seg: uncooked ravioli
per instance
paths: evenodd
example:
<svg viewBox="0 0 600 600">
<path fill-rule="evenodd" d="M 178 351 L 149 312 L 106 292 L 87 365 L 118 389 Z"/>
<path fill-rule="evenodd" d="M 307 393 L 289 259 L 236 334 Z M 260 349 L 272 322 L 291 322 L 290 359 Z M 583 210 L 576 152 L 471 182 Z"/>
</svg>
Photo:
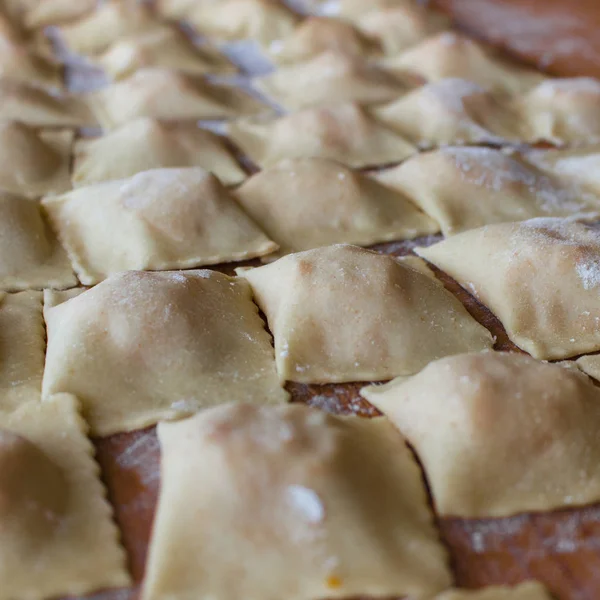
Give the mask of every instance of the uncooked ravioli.
<svg viewBox="0 0 600 600">
<path fill-rule="evenodd" d="M 430 277 L 391 257 L 348 245 L 336 245 L 289 255 L 269 265 L 244 271 L 243 275 L 251 284 L 255 299 L 265 315 L 274 337 L 277 368 L 281 380 L 314 383 L 385 380 L 400 375 L 414 374 L 434 359 L 453 354 L 490 348 L 493 342 L 491 334 L 471 317 L 459 301 Z"/>
<path fill-rule="evenodd" d="M 192 120 L 221 118 L 269 112 L 269 107 L 247 94 L 234 87 L 211 83 L 200 76 L 195 76 L 159 68 L 145 68 L 137 71 L 127 79 L 107 87 L 90 95 L 88 101 L 100 125 L 105 129 L 113 129 L 137 118 L 144 117 L 168 120 Z"/>
<path fill-rule="evenodd" d="M 84 416 L 90 425 L 93 434 L 103 436 L 142 428 L 161 420 L 193 414 L 203 407 L 234 401 L 254 402 L 259 404 L 282 402 L 288 399 L 277 378 L 272 347 L 247 281 L 204 270 L 169 272 L 129 271 L 113 275 L 98 285 L 77 295 L 47 292 L 44 312 L 48 335 L 48 345 L 43 385 L 44 398 L 59 392 L 73 393 L 81 399 Z"/>
<path fill-rule="evenodd" d="M 332 159 L 352 167 L 364 167 L 398 162 L 417 151 L 414 146 L 369 116 L 364 109 L 354 102 L 349 102 L 335 105 L 304 109 L 281 117 L 270 116 L 241 119 L 228 124 L 228 135 L 255 163 L 263 168 L 271 167 L 284 158 L 304 158 L 315 157 Z"/>
<path fill-rule="evenodd" d="M 199 46 L 192 43 L 182 32 L 172 28 L 165 27 L 161 29 L 153 30 L 119 40 L 97 59 L 97 64 L 114 80 L 120 80 L 125 79 L 141 68 L 156 67 L 175 70 L 192 74 L 229 74 L 237 72 L 237 67 L 215 49 L 207 45 Z"/>
<path fill-rule="evenodd" d="M 398 55 L 385 59 L 382 63 L 389 71 L 401 74 L 409 73 L 421 76 L 428 81 L 435 81 L 449 77 L 466 79 L 475 83 L 490 91 L 506 94 L 522 94 L 544 80 L 544 75 L 511 62 L 501 57 L 490 48 L 463 35 L 453 32 L 443 32 L 421 42 L 421 43 Z"/>
<path fill-rule="evenodd" d="M 45 331 L 42 313 L 42 293 L 38 291 L 24 291 L 19 293 L 0 292 L 0 413 L 13 411 L 26 401 L 40 398 L 45 356 Z"/>
<path fill-rule="evenodd" d="M 0 37 L 0 76 L 9 78 L 39 87 L 59 89 L 63 88 L 63 70 L 60 64 L 35 52 L 31 45 L 21 42 L 11 41 Z"/>
<path fill-rule="evenodd" d="M 29 289 L 53 288 L 62 289 L 74 286 L 77 282 L 66 254 L 53 233 L 39 204 L 31 200 L 4 192 L 0 192 L 0 289 L 10 291 Z"/>
<path fill-rule="evenodd" d="M 600 197 L 600 145 L 586 145 L 563 148 L 528 148 L 522 151 L 524 159 L 549 175 L 554 176 L 581 188 Z"/>
<path fill-rule="evenodd" d="M 86 436 L 87 428 L 79 413 L 76 399 L 64 394 L 40 403 L 39 394 L 33 395 L 9 413 L 0 412 L 0 530 L 3 534 L 0 549 L 0 600 L 12 600 L 19 598 L 43 598 L 85 595 L 108 588 L 126 586 L 132 583 L 126 566 L 127 557 L 118 540 L 118 531 L 112 520 L 112 510 L 105 498 L 105 491 L 99 478 L 99 469 L 93 458 L 93 446 Z"/>
<path fill-rule="evenodd" d="M 34 2 L 31 6 L 27 8 L 23 17 L 23 25 L 28 29 L 41 29 L 48 26 L 57 25 L 84 17 L 92 12 L 98 5 L 97 0 L 77 0 L 77 3 L 70 0 L 42 0 L 44 1 Z"/>
<path fill-rule="evenodd" d="M 112 0 L 101 5 L 94 11 L 75 22 L 64 25 L 59 29 L 65 43 L 71 51 L 78 54 L 93 55 L 103 52 L 114 43 L 124 37 L 165 27 L 163 23 L 153 15 L 152 9 L 146 5 L 141 3 L 122 2 L 118 0 Z"/>
<path fill-rule="evenodd" d="M 218 135 L 194 125 L 161 121 L 149 118 L 140 118 L 125 124 L 112 132 L 98 138 L 77 140 L 74 148 L 73 183 L 77 187 L 111 180 L 127 178 L 140 172 L 152 169 L 178 167 L 201 167 L 213 173 L 226 185 L 236 184 L 245 179 L 246 175 Z"/>
<path fill-rule="evenodd" d="M 281 160 L 274 166 L 254 175 L 235 191 L 235 195 L 244 209 L 281 248 L 280 253 L 299 251 L 341 242 L 367 245 L 387 241 L 413 238 L 438 232 L 439 226 L 400 193 L 381 185 L 365 174 L 350 169 L 332 160 L 309 158 Z"/>
<path fill-rule="evenodd" d="M 436 33 L 448 29 L 451 23 L 447 16 L 428 7 L 424 7 L 415 3 L 391 3 L 387 6 L 378 6 L 371 1 L 367 12 L 361 14 L 356 18 L 351 19 L 357 28 L 367 36 L 377 41 L 386 55 L 395 55 L 413 46 Z"/>
<path fill-rule="evenodd" d="M 536 217 L 563 217 L 570 216 L 591 219 L 600 216 L 600 197 L 588 192 L 571 182 L 564 182 L 559 178 L 543 172 L 517 155 L 510 155 L 497 149 L 466 147 L 446 147 L 436 151 L 418 154 L 396 167 L 376 173 L 375 179 L 381 183 L 401 192 L 440 224 L 443 234 L 448 236 L 489 224 L 527 220 Z"/>
<path fill-rule="evenodd" d="M 34 198 L 50 193 L 60 193 L 70 189 L 70 158 L 74 135 L 71 130 L 57 131 L 41 131 L 17 122 L 0 123 L 0 187 L 7 192 Z"/>
<path fill-rule="evenodd" d="M 421 146 L 437 146 L 446 144 L 505 143 L 509 140 L 523 139 L 526 135 L 518 114 L 508 108 L 480 86 L 470 81 L 454 78 L 446 78 L 422 86 L 389 103 L 371 108 L 370 113 L 375 119 L 412 142 Z"/>
<path fill-rule="evenodd" d="M 559 218 L 539 218 L 517 223 L 495 224 L 464 232 L 427 248 L 416 249 L 417 253 L 450 275 L 496 315 L 515 344 L 537 358 L 555 360 L 600 350 L 598 290 L 600 283 L 600 232 L 583 224 Z"/>
<path fill-rule="evenodd" d="M 379 55 L 381 51 L 376 41 L 370 39 L 361 33 L 351 24 L 338 19 L 323 17 L 308 17 L 287 37 L 278 44 L 272 44 L 270 48 L 270 54 L 276 63 L 283 65 L 303 62 L 311 59 L 325 52 L 335 52 L 345 55 L 350 55 L 366 57 Z"/>
<path fill-rule="evenodd" d="M 340 418 L 300 405 L 258 407 L 245 404 L 229 404 L 172 424 L 160 423 L 158 431 L 161 448 L 161 488 L 142 596 L 143 600 L 218 598 L 222 600 L 259 600 L 276 595 L 293 600 L 334 597 L 426 595 L 448 588 L 451 581 L 446 554 L 434 527 L 421 474 L 403 439 L 385 419 Z M 232 578 L 230 564 L 244 565 Z"/>
<path fill-rule="evenodd" d="M 568 506 L 594 503 L 600 499 L 600 446 L 597 432 L 600 425 L 600 391 L 587 376 L 576 370 L 535 360 L 523 354 L 486 352 L 448 357 L 432 363 L 412 378 L 401 378 L 382 386 L 369 386 L 360 393 L 386 415 L 398 428 L 416 451 L 429 483 L 435 507 L 439 515 L 472 518 L 506 517 L 518 513 L 551 510 Z"/>
<path fill-rule="evenodd" d="M 292 110 L 340 102 L 353 101 L 363 104 L 382 103 L 396 98 L 404 94 L 416 83 L 414 79 L 404 76 L 397 76 L 363 58 L 354 56 L 346 56 L 333 52 L 325 52 L 307 62 L 280 68 L 272 74 L 264 76 L 255 80 L 256 87 L 268 97 L 281 104 L 284 108 Z"/>
<path fill-rule="evenodd" d="M 543 140 L 559 144 L 572 143 L 588 143 L 600 140 L 600 118 L 598 110 L 600 99 L 600 81 L 587 77 L 578 78 L 551 79 L 541 83 L 525 96 L 515 99 L 514 106 L 526 124 L 528 141 Z"/>
<path fill-rule="evenodd" d="M 291 33 L 299 21 L 299 17 L 282 2 L 278 0 L 217 0 L 196 2 L 185 14 L 185 19 L 195 30 L 209 38 L 225 41 L 234 41 L 246 39 L 253 40 L 266 47 L 283 39 Z"/>
<path fill-rule="evenodd" d="M 95 284 L 114 273 L 130 270 L 162 270 L 188 268 L 246 259 L 269 254 L 278 248 L 244 212 L 215 176 L 200 168 L 146 170 L 126 179 L 105 182 L 79 188 L 64 195 L 45 197 L 43 204 L 70 257 L 81 282 L 87 285 Z"/>
<path fill-rule="evenodd" d="M 0 121 L 18 121 L 36 127 L 81 127 L 93 125 L 95 120 L 85 99 L 74 95 L 54 93 L 50 93 L 33 85 L 7 77 L 0 76 Z"/>
</svg>

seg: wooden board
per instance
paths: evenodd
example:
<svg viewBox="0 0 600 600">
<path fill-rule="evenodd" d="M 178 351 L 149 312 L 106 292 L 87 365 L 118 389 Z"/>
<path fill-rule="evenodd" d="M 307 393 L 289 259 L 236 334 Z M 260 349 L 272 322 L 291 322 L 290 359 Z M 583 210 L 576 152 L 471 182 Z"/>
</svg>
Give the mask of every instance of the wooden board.
<svg viewBox="0 0 600 600">
<path fill-rule="evenodd" d="M 600 505 L 590 507 L 491 520 L 439 519 L 439 525 L 443 539 L 449 549 L 457 585 L 470 588 L 502 583 L 513 584 L 525 579 L 536 578 L 544 582 L 559 600 L 595 600 L 600 597 Z M 557 75 L 600 75 L 600 0 L 440 0 L 439 4 L 456 17 L 458 24 L 472 34 L 490 40 L 526 61 Z M 117 435 L 95 441 L 97 455 L 129 556 L 131 571 L 137 585 L 131 590 L 118 590 L 93 595 L 94 600 L 133 600 L 138 597 L 160 482 L 159 468 L 160 452 L 154 427 L 134 433 Z M 377 412 L 358 396 L 359 384 L 321 386 L 292 384 L 289 388 L 294 401 L 307 403 L 335 412 L 373 415 Z M 473 315 L 497 336 L 497 349 L 514 349 L 496 318 L 447 277 L 441 276 L 446 286 L 462 300 Z M 375 246 L 377 250 L 397 255 L 407 254 L 415 243 L 398 243 Z M 222 270 L 231 273 L 231 266 L 224 266 Z"/>
</svg>

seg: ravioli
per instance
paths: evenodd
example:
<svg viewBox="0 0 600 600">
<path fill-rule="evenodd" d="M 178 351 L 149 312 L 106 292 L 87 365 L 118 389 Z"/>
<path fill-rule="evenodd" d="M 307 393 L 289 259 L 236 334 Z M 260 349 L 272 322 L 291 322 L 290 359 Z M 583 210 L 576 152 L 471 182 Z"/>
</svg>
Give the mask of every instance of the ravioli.
<svg viewBox="0 0 600 600">
<path fill-rule="evenodd" d="M 543 140 L 555 143 L 577 143 L 596 142 L 600 140 L 600 117 L 598 113 L 598 105 L 600 101 L 600 81 L 592 78 L 581 77 L 579 78 L 553 79 L 543 82 L 523 97 L 515 100 L 514 105 L 522 114 L 528 128 L 528 140 L 533 141 Z"/>
<path fill-rule="evenodd" d="M 524 93 L 543 81 L 545 77 L 540 73 L 527 69 L 498 56 L 493 50 L 461 34 L 447 31 L 427 39 L 403 53 L 384 60 L 382 64 L 392 72 L 416 74 L 431 82 L 450 77 L 469 80 L 489 91 L 511 95 Z"/>
<path fill-rule="evenodd" d="M 70 156 L 74 136 L 72 131 L 38 131 L 31 127 L 17 122 L 0 123 L 0 187 L 7 192 L 32 198 L 36 198 L 49 193 L 60 193 L 70 189 Z"/>
<path fill-rule="evenodd" d="M 240 208 L 236 202 L 215 176 L 200 168 L 174 169 L 146 170 L 127 179 L 104 182 L 81 188 L 64 195 L 48 197 L 43 203 L 58 234 L 68 252 L 80 280 L 87 285 L 93 285 L 114 273 L 130 270 L 163 270 L 188 268 L 246 259 L 269 254 L 278 248 Z"/>
<path fill-rule="evenodd" d="M 99 469 L 93 458 L 93 446 L 86 436 L 86 426 L 78 413 L 78 405 L 73 397 L 61 395 L 42 403 L 35 397 L 17 407 L 12 413 L 0 413 L 0 526 L 3 535 L 0 550 L 0 599 L 31 598 L 37 599 L 60 596 L 81 596 L 110 587 L 127 586 L 132 582 L 126 569 L 126 555 L 118 541 L 118 531 L 111 518 L 112 510 L 105 498 L 105 492 L 99 477 Z"/>
<path fill-rule="evenodd" d="M 368 2 L 371 9 L 355 18 L 351 18 L 356 27 L 364 34 L 377 41 L 381 47 L 385 55 L 395 55 L 411 47 L 435 34 L 450 28 L 451 23 L 447 16 L 428 7 L 423 7 L 411 2 L 403 3 L 399 2 L 395 3 L 390 2 L 388 6 L 373 6 L 374 2 Z"/>
<path fill-rule="evenodd" d="M 366 111 L 355 102 L 306 109 L 281 117 L 266 116 L 243 119 L 228 124 L 228 134 L 236 144 L 251 160 L 262 168 L 272 167 L 282 159 L 306 158 L 313 157 L 331 159 L 351 167 L 364 167 L 398 162 L 416 152 L 416 148 L 404 139 L 370 117 Z"/>
<path fill-rule="evenodd" d="M 61 89 L 63 85 L 63 70 L 61 64 L 35 52 L 31 45 L 20 42 L 10 41 L 5 38 L 0 37 L 0 77 L 6 77 L 21 82 L 42 88 Z"/>
<path fill-rule="evenodd" d="M 282 253 L 304 250 L 341 242 L 368 245 L 380 242 L 413 238 L 438 232 L 439 226 L 400 193 L 381 185 L 365 174 L 351 170 L 332 160 L 310 158 L 282 160 L 274 166 L 254 175 L 235 191 L 235 196 L 244 209 L 279 246 Z"/>
<path fill-rule="evenodd" d="M 0 290 L 15 291 L 33 288 L 67 288 L 76 285 L 77 281 L 73 273 L 66 254 L 53 233 L 38 203 L 4 192 L 0 192 Z"/>
<path fill-rule="evenodd" d="M 70 50 L 77 54 L 90 55 L 95 55 L 105 51 L 113 44 L 124 37 L 165 27 L 153 14 L 152 10 L 145 4 L 134 2 L 123 2 L 119 0 L 112 0 L 101 5 L 94 11 L 73 23 L 63 25 L 60 29 L 61 36 Z"/>
<path fill-rule="evenodd" d="M 34 85 L 13 79 L 14 78 L 0 76 L 0 121 L 18 121 L 34 127 L 81 127 L 93 125 L 95 121 L 87 103 L 82 97 L 56 92 L 50 93 Z"/>
<path fill-rule="evenodd" d="M 0 414 L 13 411 L 26 401 L 40 398 L 45 356 L 45 333 L 42 312 L 42 293 L 38 291 L 24 291 L 19 293 L 0 292 Z M 0 420 L 0 430 L 2 425 Z"/>
<path fill-rule="evenodd" d="M 450 275 L 496 315 L 515 344 L 535 357 L 540 359 L 557 360 L 600 350 L 599 310 L 597 298 L 600 281 L 600 232 L 580 223 L 558 218 L 539 218 L 521 222 L 489 225 L 462 233 L 427 248 L 416 248 L 417 253 Z"/>
<path fill-rule="evenodd" d="M 205 411 L 187 420 L 171 424 L 161 423 L 158 428 L 161 447 L 161 489 L 142 600 L 214 598 L 257 600 L 272 596 L 272 589 L 289 600 L 326 597 L 429 595 L 448 587 L 451 580 L 446 553 L 436 534 L 419 470 L 401 436 L 385 419 L 340 418 L 300 405 L 269 407 L 232 404 Z M 227 562 L 245 565 L 234 578 Z"/>
<path fill-rule="evenodd" d="M 423 86 L 392 102 L 372 108 L 371 113 L 374 118 L 415 144 L 424 147 L 437 146 L 447 144 L 505 144 L 509 140 L 523 139 L 526 134 L 518 115 L 501 103 L 491 94 L 475 83 L 461 79 L 447 78 Z"/>
<path fill-rule="evenodd" d="M 167 120 L 189 120 L 212 119 L 254 114 L 271 110 L 268 106 L 234 87 L 211 83 L 201 77 L 157 68 L 145 68 L 137 71 L 129 78 L 90 95 L 90 105 L 101 126 L 106 129 L 113 129 L 135 119 L 144 117 Z"/>
<path fill-rule="evenodd" d="M 256 302 L 265 314 L 274 337 L 277 368 L 280 379 L 308 383 L 386 380 L 399 375 L 414 374 L 434 359 L 453 354 L 490 348 L 493 342 L 491 334 L 474 320 L 458 300 L 429 276 L 391 257 L 348 245 L 335 245 L 286 256 L 269 265 L 244 271 L 243 276 L 250 282 Z"/>
<path fill-rule="evenodd" d="M 309 16 L 287 37 L 283 39 L 281 43 L 272 44 L 270 48 L 270 54 L 276 63 L 284 65 L 304 62 L 316 57 L 325 52 L 335 52 L 344 55 L 367 57 L 381 55 L 381 49 L 376 41 L 365 36 L 351 24 L 334 18 Z"/>
<path fill-rule="evenodd" d="M 127 178 L 140 172 L 152 169 L 179 167 L 201 167 L 213 173 L 226 185 L 239 183 L 246 178 L 246 174 L 236 161 L 219 136 L 209 131 L 193 125 L 161 121 L 150 118 L 141 118 L 130 122 L 104 136 L 92 139 L 82 139 L 77 141 L 74 148 L 73 183 L 76 187 L 98 183 L 104 181 Z"/>
<path fill-rule="evenodd" d="M 379 172 L 375 177 L 377 181 L 405 195 L 440 225 L 444 236 L 450 236 L 468 230 L 495 223 L 522 221 L 537 217 L 563 217 L 570 216 L 591 219 L 600 217 L 600 198 L 576 185 L 565 181 L 539 170 L 516 155 L 489 148 L 446 147 L 441 150 L 418 154 L 397 167 Z"/>
<path fill-rule="evenodd" d="M 252 300 L 250 288 L 246 281 L 205 270 L 168 272 L 127 271 L 113 275 L 98 285 L 77 295 L 46 291 L 44 314 L 49 335 L 42 394 L 46 398 L 60 392 L 73 393 L 81 399 L 83 415 L 90 425 L 92 434 L 98 436 L 144 428 L 159 421 L 190 415 L 205 407 L 233 401 L 264 403 L 284 402 L 288 397 L 277 379 L 270 338 Z"/>
<path fill-rule="evenodd" d="M 25 13 L 23 19 L 23 25 L 28 29 L 41 29 L 48 26 L 59 25 L 63 23 L 79 19 L 84 17 L 93 11 L 97 6 L 97 0 L 77 0 L 77 3 L 70 0 L 44 0 L 32 3 Z"/>
<path fill-rule="evenodd" d="M 114 80 L 120 80 L 125 79 L 140 69 L 154 67 L 174 70 L 191 74 L 229 74 L 237 72 L 237 67 L 215 49 L 207 45 L 199 46 L 192 43 L 183 33 L 171 28 L 153 30 L 119 40 L 97 59 L 97 64 Z"/>
<path fill-rule="evenodd" d="M 576 370 L 541 362 L 522 354 L 489 352 L 448 357 L 432 363 L 414 377 L 398 379 L 382 386 L 372 386 L 361 390 L 361 394 L 385 414 L 407 439 L 419 457 L 431 489 L 435 508 L 440 515 L 473 518 L 505 517 L 519 513 L 548 510 L 597 502 L 600 498 L 599 446 L 597 432 L 600 421 L 600 390 L 584 375 Z"/>
<path fill-rule="evenodd" d="M 303 63 L 280 68 L 272 74 L 256 79 L 256 87 L 268 97 L 281 104 L 284 108 L 291 110 L 343 102 L 355 101 L 361 104 L 381 103 L 399 97 L 408 91 L 416 83 L 412 79 L 405 77 L 398 77 L 360 57 L 343 55 L 333 52 L 324 52 L 313 59 Z"/>
<path fill-rule="evenodd" d="M 190 9 L 186 11 L 185 18 L 196 31 L 208 37 L 223 41 L 236 41 L 246 39 L 253 40 L 265 47 L 284 38 L 291 33 L 299 21 L 299 17 L 282 2 L 271 0 L 221 0 L 216 2 L 201 2 L 190 5 Z"/>
</svg>

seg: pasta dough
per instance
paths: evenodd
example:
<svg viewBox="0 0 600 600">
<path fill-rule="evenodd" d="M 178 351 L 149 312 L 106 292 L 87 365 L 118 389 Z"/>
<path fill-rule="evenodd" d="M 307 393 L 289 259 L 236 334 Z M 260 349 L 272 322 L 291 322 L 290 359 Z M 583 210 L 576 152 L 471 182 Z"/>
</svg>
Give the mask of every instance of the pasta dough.
<svg viewBox="0 0 600 600">
<path fill-rule="evenodd" d="M 72 131 L 38 131 L 17 122 L 0 123 L 0 188 L 8 192 L 32 198 L 36 198 L 48 193 L 60 193 L 70 189 L 70 154 L 74 136 Z"/>
<path fill-rule="evenodd" d="M 352 167 L 362 167 L 397 162 L 416 152 L 415 148 L 404 139 L 380 125 L 373 119 L 356 103 L 351 102 L 336 105 L 305 109 L 282 117 L 256 117 L 229 123 L 228 134 L 251 160 L 263 168 L 272 167 L 283 158 L 300 158 L 315 157 L 332 159 Z"/>
<path fill-rule="evenodd" d="M 437 537 L 419 470 L 402 438 L 385 419 L 338 418 L 300 405 L 265 407 L 229 404 L 174 424 L 159 424 L 162 483 L 142 600 L 193 600 L 201 598 L 260 600 L 273 597 L 301 600 L 326 597 L 393 596 L 433 593 L 449 586 L 451 580 L 445 551 Z M 232 578 L 230 564 L 243 565 Z"/>
<path fill-rule="evenodd" d="M 592 78 L 580 77 L 582 78 L 555 79 L 544 81 L 524 97 L 516 100 L 515 105 L 522 113 L 529 129 L 528 136 L 530 141 L 545 140 L 556 143 L 588 142 L 600 140 L 600 119 L 598 108 L 600 101 L 600 81 Z"/>
<path fill-rule="evenodd" d="M 190 120 L 207 119 L 254 114 L 264 111 L 270 111 L 269 107 L 236 88 L 209 83 L 201 77 L 167 70 L 146 68 L 138 70 L 129 78 L 91 95 L 91 106 L 103 128 L 112 129 L 140 117 L 146 117 L 168 120 Z"/>
<path fill-rule="evenodd" d="M 386 6 L 381 6 L 360 14 L 359 18 L 353 20 L 356 27 L 367 36 L 377 40 L 386 55 L 395 55 L 413 46 L 427 38 L 450 27 L 450 20 L 440 12 L 411 3 L 404 4 L 399 3 Z M 369 7 L 374 3 L 369 2 Z"/>
<path fill-rule="evenodd" d="M 444 32 L 425 40 L 402 54 L 384 60 L 383 65 L 390 70 L 402 74 L 407 72 L 418 75 L 429 81 L 435 81 L 449 77 L 465 79 L 473 82 L 490 91 L 511 94 L 520 94 L 532 88 L 544 79 L 543 75 L 508 62 L 497 56 L 489 49 L 471 39 L 453 32 Z"/>
<path fill-rule="evenodd" d="M 385 380 L 395 376 L 415 373 L 431 361 L 446 355 L 490 348 L 493 342 L 491 334 L 473 319 L 457 299 L 431 278 L 391 257 L 348 245 L 336 245 L 287 256 L 272 264 L 243 272 L 252 287 L 256 301 L 265 314 L 274 337 L 277 368 L 280 379 L 309 383 Z"/>
<path fill-rule="evenodd" d="M 368 57 L 370 55 L 374 56 L 381 53 L 381 50 L 376 42 L 361 34 L 352 24 L 336 19 L 324 17 L 308 17 L 287 37 L 279 44 L 272 44 L 270 48 L 270 54 L 278 64 L 291 64 L 298 63 L 312 59 L 325 52 L 335 52 L 345 55 Z"/>
<path fill-rule="evenodd" d="M 237 72 L 237 67 L 222 54 L 208 46 L 196 46 L 182 33 L 174 29 L 165 27 L 122 39 L 110 47 L 103 55 L 98 58 L 97 62 L 112 79 L 117 80 L 125 79 L 141 68 L 156 67 L 175 70 L 192 74 L 219 73 L 233 73 Z"/>
<path fill-rule="evenodd" d="M 93 446 L 85 436 L 86 426 L 78 413 L 77 404 L 73 396 L 61 395 L 42 403 L 37 400 L 26 401 L 10 414 L 0 413 L 0 527 L 3 536 L 0 551 L 0 600 L 23 598 L 35 600 L 59 596 L 79 596 L 109 587 L 126 586 L 131 582 L 126 569 L 126 556 L 118 541 L 118 531 L 111 519 L 111 507 L 105 499 L 97 465 L 93 459 Z"/>
<path fill-rule="evenodd" d="M 168 123 L 149 118 L 140 118 L 124 125 L 118 129 L 104 136 L 93 139 L 82 139 L 75 143 L 73 172 L 72 179 L 75 186 L 87 185 L 104 181 L 126 178 L 146 170 L 170 167 L 202 167 L 214 173 L 226 185 L 238 183 L 245 179 L 246 175 L 218 136 L 209 131 L 188 124 Z"/>
<path fill-rule="evenodd" d="M 0 192 L 0 289 L 11 291 L 42 287 L 65 288 L 74 286 L 77 282 L 73 274 L 65 252 L 59 244 L 47 223 L 37 203 L 5 192 Z"/>
<path fill-rule="evenodd" d="M 35 86 L 6 77 L 0 77 L 0 121 L 17 121 L 36 127 L 80 127 L 93 125 L 95 121 L 85 101 L 78 97 L 65 94 L 49 93 Z"/>
<path fill-rule="evenodd" d="M 337 53 L 326 52 L 307 62 L 282 68 L 269 75 L 259 78 L 255 84 L 258 89 L 288 109 L 292 110 L 339 102 L 354 101 L 364 104 L 385 102 L 398 97 L 405 93 L 413 82 L 405 78 L 396 77 L 387 71 L 368 62 L 360 57 L 344 56 Z"/>
<path fill-rule="evenodd" d="M 536 361 L 526 355 L 490 352 L 449 357 L 432 363 L 414 377 L 363 389 L 360 393 L 391 419 L 414 448 L 425 470 L 437 512 L 443 516 L 457 516 L 469 518 L 502 517 L 524 512 L 550 510 L 571 505 L 581 505 L 598 501 L 600 497 L 599 445 L 597 432 L 600 425 L 600 392 L 586 376 L 575 370 Z"/>
<path fill-rule="evenodd" d="M 588 218 L 600 217 L 600 206 L 598 198 L 573 185 L 568 185 L 526 163 L 516 155 L 511 156 L 501 151 L 488 148 L 471 148 L 449 147 L 436 151 L 417 155 L 397 167 L 376 174 L 377 181 L 402 193 L 440 224 L 444 237 L 489 224 L 525 220 L 536 217 L 584 216 Z"/>
<path fill-rule="evenodd" d="M 119 0 L 111 0 L 103 4 L 90 14 L 75 22 L 61 27 L 61 34 L 66 44 L 73 53 L 88 55 L 94 55 L 103 52 L 116 42 L 125 37 L 164 27 L 159 20 L 154 17 L 150 8 L 142 3 L 132 2 L 123 2 Z"/>
<path fill-rule="evenodd" d="M 44 313 L 48 332 L 48 345 L 43 385 L 44 398 L 63 391 L 77 395 L 82 401 L 83 414 L 90 425 L 93 435 L 101 436 L 143 428 L 158 421 L 192 414 L 202 407 L 233 401 L 264 403 L 285 401 L 288 397 L 277 380 L 270 339 L 253 301 L 248 283 L 213 271 L 199 270 L 180 272 L 143 272 L 131 271 L 113 275 L 98 285 L 76 296 L 46 292 Z"/>
<path fill-rule="evenodd" d="M 280 247 L 281 253 L 303 250 L 338 242 L 347 242 L 362 245 L 369 245 L 379 242 L 412 238 L 437 232 L 439 228 L 437 224 L 421 212 L 402 195 L 379 184 L 366 175 L 351 170 L 331 160 L 306 158 L 284 160 L 274 166 L 251 177 L 235 192 L 235 196 L 246 211 Z"/>
<path fill-rule="evenodd" d="M 111 181 L 80 188 L 65 195 L 48 197 L 44 201 L 44 205 L 59 236 L 67 250 L 80 280 L 87 286 L 97 283 L 113 273 L 129 270 L 162 270 L 186 268 L 246 259 L 269 254 L 278 248 L 241 209 L 215 176 L 199 168 L 182 169 L 158 169 L 142 172 L 128 179 Z"/>
<path fill-rule="evenodd" d="M 496 224 L 465 232 L 427 248 L 415 249 L 417 253 L 450 275 L 471 292 L 498 317 L 514 343 L 537 358 L 555 360 L 600 350 L 600 336 L 598 304 L 598 287 L 600 283 L 600 233 L 581 224 L 558 218 L 541 218 L 518 223 Z"/>
<path fill-rule="evenodd" d="M 541 583 L 532 581 L 528 581 L 514 587 L 502 586 L 493 586 L 476 590 L 450 590 L 436 596 L 434 600 L 553 600 Z"/>
<path fill-rule="evenodd" d="M 26 400 L 40 397 L 45 355 L 45 332 L 42 314 L 42 293 L 38 291 L 25 291 L 14 294 L 0 292 L 0 413 L 13 411 Z M 0 419 L 0 429 L 2 424 Z"/>
<path fill-rule="evenodd" d="M 225 41 L 232 41 L 246 39 L 252 39 L 264 46 L 268 46 L 272 43 L 287 37 L 294 29 L 299 19 L 284 3 L 272 0 L 222 0 L 215 2 L 204 2 L 196 3 L 186 14 L 185 18 L 199 33 Z"/>
<path fill-rule="evenodd" d="M 376 119 L 412 142 L 421 146 L 433 146 L 451 143 L 505 143 L 507 139 L 520 139 L 524 136 L 520 130 L 518 116 L 503 106 L 488 92 L 476 84 L 462 79 L 447 78 L 421 87 L 390 103 L 372 108 L 371 113 Z"/>
</svg>

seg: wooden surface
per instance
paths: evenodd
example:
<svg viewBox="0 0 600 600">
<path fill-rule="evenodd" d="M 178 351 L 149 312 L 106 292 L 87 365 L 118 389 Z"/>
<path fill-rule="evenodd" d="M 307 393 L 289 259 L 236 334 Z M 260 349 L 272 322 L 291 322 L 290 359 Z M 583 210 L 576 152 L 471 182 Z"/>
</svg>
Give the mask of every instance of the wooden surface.
<svg viewBox="0 0 600 600">
<path fill-rule="evenodd" d="M 442 537 L 450 552 L 457 585 L 470 588 L 502 583 L 515 583 L 528 578 L 538 578 L 561 600 L 595 600 L 600 598 L 600 505 L 586 508 L 492 520 L 440 519 L 439 524 Z M 558 75 L 600 75 L 600 0 L 440 0 L 440 4 L 456 16 L 458 23 L 473 34 L 489 39 L 527 61 Z M 129 556 L 131 572 L 137 584 L 135 589 L 105 592 L 93 596 L 94 600 L 132 600 L 137 597 L 142 576 L 160 482 L 159 469 L 160 452 L 154 428 L 133 433 L 117 435 L 96 441 L 97 455 Z M 377 412 L 358 396 L 359 384 L 316 386 L 293 384 L 288 386 L 294 401 L 308 403 L 333 412 L 351 412 L 372 416 Z M 466 305 L 473 315 L 496 335 L 498 349 L 514 349 L 496 319 L 447 277 L 441 276 L 445 283 Z M 377 250 L 398 255 L 409 253 L 414 243 L 376 245 Z"/>
</svg>

